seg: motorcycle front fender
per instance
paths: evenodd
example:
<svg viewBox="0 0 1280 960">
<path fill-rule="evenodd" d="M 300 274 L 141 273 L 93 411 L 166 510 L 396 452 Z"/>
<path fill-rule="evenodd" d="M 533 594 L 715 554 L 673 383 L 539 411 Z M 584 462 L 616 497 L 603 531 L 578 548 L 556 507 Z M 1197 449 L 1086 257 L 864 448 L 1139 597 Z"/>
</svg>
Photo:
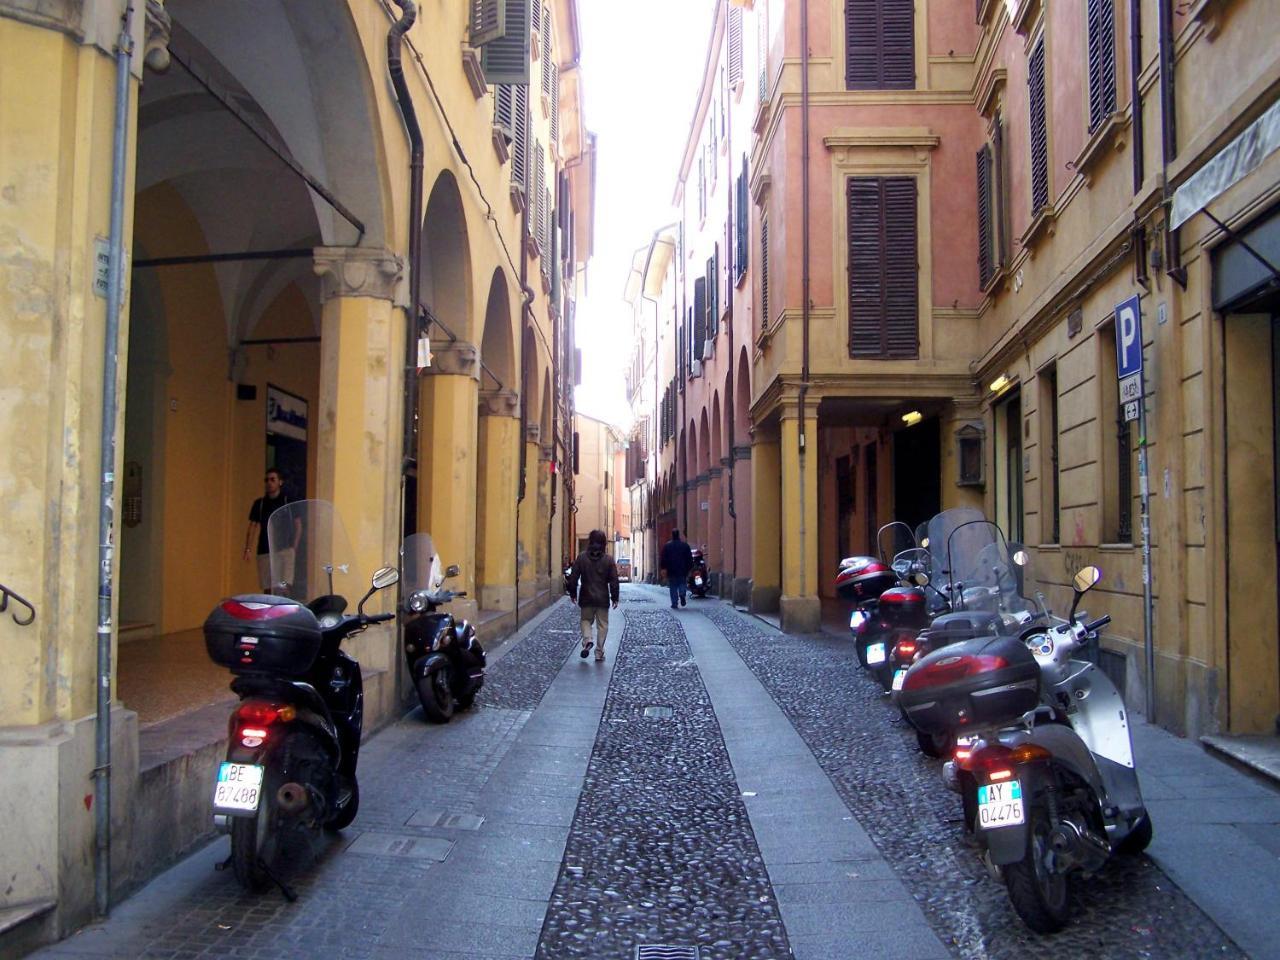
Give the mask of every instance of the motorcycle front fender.
<svg viewBox="0 0 1280 960">
<path fill-rule="evenodd" d="M 406 626 L 404 641 L 406 649 L 406 655 L 411 663 L 424 655 L 438 650 L 452 641 L 454 618 L 448 613 L 426 613 L 413 618 Z"/>
<path fill-rule="evenodd" d="M 442 653 L 436 652 L 420 658 L 413 663 L 411 670 L 411 674 L 414 680 L 423 678 L 449 664 L 449 659 Z"/>
</svg>

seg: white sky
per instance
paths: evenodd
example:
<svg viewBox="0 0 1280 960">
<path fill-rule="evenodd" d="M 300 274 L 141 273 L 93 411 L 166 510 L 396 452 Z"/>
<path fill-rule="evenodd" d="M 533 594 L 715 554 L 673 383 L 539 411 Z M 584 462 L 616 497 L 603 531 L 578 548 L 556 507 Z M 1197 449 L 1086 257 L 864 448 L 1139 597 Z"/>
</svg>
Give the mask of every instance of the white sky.
<svg viewBox="0 0 1280 960">
<path fill-rule="evenodd" d="M 587 294 L 577 305 L 577 345 L 583 350 L 583 378 L 575 396 L 578 411 L 622 426 L 632 419 L 625 395 L 625 376 L 631 353 L 631 314 L 623 292 L 635 248 L 648 244 L 655 229 L 677 219 L 671 202 L 704 61 L 715 0 L 647 0 L 639 5 L 615 0 L 580 0 L 585 125 L 597 135 L 598 163 L 596 189 L 594 256 L 588 268 Z"/>
</svg>

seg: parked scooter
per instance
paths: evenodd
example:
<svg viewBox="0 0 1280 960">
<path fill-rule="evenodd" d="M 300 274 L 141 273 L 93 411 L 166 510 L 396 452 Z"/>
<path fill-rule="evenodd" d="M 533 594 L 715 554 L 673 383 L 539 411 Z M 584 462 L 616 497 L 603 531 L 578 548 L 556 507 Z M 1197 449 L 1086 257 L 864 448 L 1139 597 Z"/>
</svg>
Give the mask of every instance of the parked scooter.
<svg viewBox="0 0 1280 960">
<path fill-rule="evenodd" d="M 437 723 L 448 723 L 455 711 L 470 708 L 483 683 L 486 658 L 473 625 L 465 620 L 456 620 L 451 613 L 439 611 L 439 607 L 455 599 L 465 597 L 467 592 L 442 589 L 445 580 L 459 575 L 461 569 L 455 564 L 442 571 L 430 534 L 420 533 L 407 538 L 404 545 L 403 567 L 404 571 L 403 610 L 405 617 L 403 640 L 406 660 L 426 718 Z"/>
<path fill-rule="evenodd" d="M 919 662 L 908 674 L 904 690 L 919 693 L 912 721 L 930 726 L 963 722 L 976 739 L 964 760 L 944 765 L 944 778 L 961 793 L 991 876 L 1004 881 L 1016 913 L 1037 933 L 1061 930 L 1070 916 L 1069 877 L 1078 871 L 1088 875 L 1101 869 L 1113 855 L 1143 851 L 1152 840 L 1152 826 L 1139 789 L 1126 708 L 1120 692 L 1097 666 L 1072 656 L 1093 642 L 1110 617 L 1090 621 L 1076 610 L 1082 596 L 1102 579 L 1100 569 L 1089 565 L 1076 573 L 1072 609 L 1066 621 L 1028 631 L 1022 640 L 1010 638 L 968 642 L 939 651 Z"/>
<path fill-rule="evenodd" d="M 687 588 L 696 598 L 706 598 L 709 587 L 709 574 L 704 554 L 700 548 L 693 548 L 691 552 L 693 564 L 687 576 Z"/>
<path fill-rule="evenodd" d="M 243 594 L 222 601 L 206 619 L 203 630 L 210 659 L 236 674 L 231 688 L 242 700 L 230 718 L 227 757 L 220 765 L 213 798 L 215 826 L 231 835 L 230 865 L 240 885 L 258 892 L 274 881 L 291 901 L 297 897 L 276 873 L 276 862 L 288 832 L 343 829 L 354 820 L 360 803 L 356 770 L 363 718 L 362 674 L 358 662 L 340 649 L 342 642 L 374 623 L 395 619 L 392 613 L 366 614 L 363 608 L 375 592 L 395 584 L 400 576 L 394 567 L 379 568 L 353 614 L 347 614 L 345 592 L 362 589 L 347 563 L 352 555 L 340 520 L 329 502 L 308 500 L 288 504 L 272 513 L 267 524 L 272 580 L 282 595 Z M 301 602 L 306 593 L 317 594 L 308 603 Z"/>
</svg>

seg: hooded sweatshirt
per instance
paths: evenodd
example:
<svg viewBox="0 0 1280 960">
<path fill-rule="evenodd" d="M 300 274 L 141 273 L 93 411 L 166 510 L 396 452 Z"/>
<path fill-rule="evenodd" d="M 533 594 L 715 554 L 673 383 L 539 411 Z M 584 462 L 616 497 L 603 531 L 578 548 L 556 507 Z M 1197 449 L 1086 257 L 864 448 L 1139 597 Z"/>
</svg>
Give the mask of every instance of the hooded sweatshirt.
<svg viewBox="0 0 1280 960">
<path fill-rule="evenodd" d="M 617 570 L 614 560 L 606 554 L 603 545 L 591 544 L 574 562 L 567 583 L 569 595 L 576 598 L 581 607 L 607 607 L 611 601 L 616 603 L 619 598 L 619 582 Z"/>
</svg>

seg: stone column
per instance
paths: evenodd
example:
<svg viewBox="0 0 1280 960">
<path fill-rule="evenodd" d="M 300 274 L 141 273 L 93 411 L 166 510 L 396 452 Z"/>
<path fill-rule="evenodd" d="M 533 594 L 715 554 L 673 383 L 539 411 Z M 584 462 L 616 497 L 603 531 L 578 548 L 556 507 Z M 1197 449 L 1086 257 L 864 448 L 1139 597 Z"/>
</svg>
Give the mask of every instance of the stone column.
<svg viewBox="0 0 1280 960">
<path fill-rule="evenodd" d="M 317 448 L 316 497 L 332 501 L 351 541 L 354 577 L 343 593 L 353 602 L 362 594 L 373 571 L 384 564 L 397 565 L 400 539 L 400 467 L 402 448 L 405 330 L 405 265 L 402 258 L 383 249 L 331 247 L 314 250 L 314 268 L 321 281 L 321 359 Z M 396 662 L 394 628 L 380 625 L 347 642 L 366 670 L 389 670 Z M 393 691 L 387 690 L 383 710 L 391 708 Z M 372 700 L 376 691 L 367 691 L 366 698 Z M 389 600 L 377 600 L 388 610 Z"/>
<path fill-rule="evenodd" d="M 462 340 L 433 346 L 433 361 L 423 379 L 419 410 L 419 527 L 430 533 L 443 565 L 459 564 L 462 575 L 450 583 L 450 589 L 467 591 L 469 597 L 452 603 L 454 615 L 474 618 L 479 606 L 476 591 L 476 559 L 477 447 L 480 366 L 477 346 Z"/>
<path fill-rule="evenodd" d="M 518 540 L 517 553 L 518 595 L 521 600 L 530 599 L 536 592 L 538 575 L 537 554 L 540 537 L 545 535 L 545 520 L 540 528 L 538 511 L 539 487 L 540 426 L 536 424 L 527 424 L 525 439 L 525 487 L 524 499 L 518 505 Z"/>
<path fill-rule="evenodd" d="M 516 597 L 515 577 L 516 565 L 516 500 L 518 491 L 519 437 L 518 396 L 512 391 L 497 390 L 481 392 L 479 411 L 478 480 L 476 519 L 476 578 L 480 608 L 507 611 L 514 610 Z"/>
<path fill-rule="evenodd" d="M 720 585 L 726 564 L 723 550 L 724 536 L 724 526 L 723 469 L 717 465 L 709 469 L 706 491 L 708 506 L 706 517 L 708 527 L 706 540 L 707 552 L 707 562 L 717 594 L 722 593 Z"/>
<path fill-rule="evenodd" d="M 552 563 L 553 518 L 551 510 L 552 488 L 556 479 L 552 472 L 552 465 L 554 458 L 554 448 L 549 441 L 539 445 L 537 465 L 538 493 L 538 516 L 536 562 L 537 566 L 536 589 L 540 592 L 547 590 L 551 585 Z M 562 495 L 558 502 L 563 503 Z M 547 441 L 551 438 L 542 438 Z"/>
<path fill-rule="evenodd" d="M 752 445 L 751 471 L 752 477 L 752 520 L 753 528 L 751 608 L 752 612 L 772 612 L 778 610 L 781 596 L 781 488 L 780 443 L 777 436 L 758 435 Z"/>
<path fill-rule="evenodd" d="M 727 546 L 727 550 L 737 550 L 733 561 L 734 579 L 732 583 L 734 605 L 744 606 L 749 604 L 751 595 L 752 549 L 752 471 L 751 466 L 752 446 L 745 444 L 734 447 L 732 453 L 730 467 L 733 482 L 732 493 L 737 517 L 733 520 L 734 542 Z"/>
<path fill-rule="evenodd" d="M 806 450 L 803 455 L 799 448 L 799 418 L 788 410 L 783 413 L 781 425 L 782 565 L 783 574 L 781 604 L 782 628 L 788 632 L 814 632 L 820 627 L 820 602 L 818 594 L 818 555 L 819 551 L 817 421 L 811 412 L 806 425 Z"/>
</svg>

